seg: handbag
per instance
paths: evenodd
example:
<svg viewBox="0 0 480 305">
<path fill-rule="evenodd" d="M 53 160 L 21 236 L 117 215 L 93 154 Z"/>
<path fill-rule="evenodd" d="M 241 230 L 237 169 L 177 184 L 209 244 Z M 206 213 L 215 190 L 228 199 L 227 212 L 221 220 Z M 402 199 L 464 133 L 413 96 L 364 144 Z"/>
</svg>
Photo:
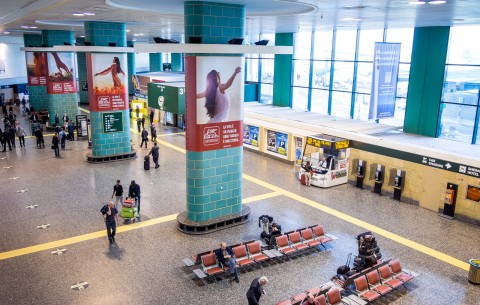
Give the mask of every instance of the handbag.
<svg viewBox="0 0 480 305">
<path fill-rule="evenodd" d="M 55 146 L 53 145 L 52 144 L 51 149 L 55 149 Z"/>
</svg>

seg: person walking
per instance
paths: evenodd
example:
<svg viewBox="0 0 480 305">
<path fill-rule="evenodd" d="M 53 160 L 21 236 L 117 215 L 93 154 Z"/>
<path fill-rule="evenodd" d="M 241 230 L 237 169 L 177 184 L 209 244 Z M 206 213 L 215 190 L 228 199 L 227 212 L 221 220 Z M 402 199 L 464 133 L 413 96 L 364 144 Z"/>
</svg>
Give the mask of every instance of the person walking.
<svg viewBox="0 0 480 305">
<path fill-rule="evenodd" d="M 25 147 L 25 139 L 26 133 L 24 129 L 22 128 L 20 124 L 18 124 L 16 130 L 16 134 L 19 140 L 20 146 L 21 147 Z"/>
<path fill-rule="evenodd" d="M 110 201 L 107 206 L 107 209 L 105 214 L 104 215 L 104 219 L 106 224 L 107 234 L 110 244 L 111 244 L 116 241 L 115 240 L 116 229 L 117 223 L 120 224 L 118 216 L 118 211 L 115 207 L 113 201 Z"/>
<path fill-rule="evenodd" d="M 11 141 L 11 145 L 14 149 L 16 147 L 15 143 L 15 139 L 16 131 L 14 125 L 10 125 L 8 131 L 9 137 L 10 143 Z"/>
<path fill-rule="evenodd" d="M 141 131 L 141 119 L 139 118 L 136 119 L 138 132 L 139 134 Z"/>
<path fill-rule="evenodd" d="M 67 127 L 69 140 L 72 141 L 74 141 L 74 125 L 72 120 L 70 120 Z"/>
<path fill-rule="evenodd" d="M 144 127 L 145 125 L 145 118 L 144 115 L 141 119 L 141 120 L 142 129 L 146 128 Z"/>
<path fill-rule="evenodd" d="M 259 305 L 259 301 L 261 297 L 262 293 L 265 294 L 263 287 L 264 286 L 268 283 L 268 281 L 267 277 L 263 276 L 262 277 L 256 278 L 253 280 L 251 284 L 249 289 L 246 294 L 248 302 L 249 305 Z"/>
<path fill-rule="evenodd" d="M 8 133 L 6 131 L 2 132 L 0 128 L 0 140 L 3 147 L 3 148 L 2 152 L 6 152 L 6 146 L 8 142 L 9 150 L 12 151 L 11 144 L 10 142 Z"/>
<path fill-rule="evenodd" d="M 131 184 L 129 187 L 128 197 L 137 199 L 136 200 L 138 209 L 138 214 L 140 214 L 140 186 L 137 184 L 136 183 L 134 179 L 133 181 L 132 179 Z"/>
<path fill-rule="evenodd" d="M 37 148 L 45 148 L 44 141 L 43 132 L 41 128 L 42 127 L 38 128 L 37 128 L 34 133 L 37 140 Z"/>
<path fill-rule="evenodd" d="M 117 180 L 116 183 L 113 188 L 112 198 L 112 200 L 115 195 L 115 207 L 118 211 L 118 202 L 120 202 L 122 207 L 123 205 L 123 188 L 121 184 L 120 185 L 120 180 Z"/>
<path fill-rule="evenodd" d="M 154 118 L 155 110 L 154 108 L 150 108 L 150 112 L 149 114 L 150 120 L 150 124 L 153 125 L 154 121 L 153 122 Z"/>
<path fill-rule="evenodd" d="M 152 124 L 151 127 L 151 138 L 152 142 L 156 142 L 157 134 L 157 133 L 155 125 Z"/>
<path fill-rule="evenodd" d="M 56 158 L 57 157 L 60 157 L 59 142 L 59 136 L 57 132 L 55 132 L 55 134 L 52 139 L 52 149 L 54 149 Z"/>
<path fill-rule="evenodd" d="M 65 146 L 66 142 L 67 134 L 65 131 L 65 127 L 61 127 L 61 131 L 59 132 L 59 136 L 61 148 L 63 150 L 65 150 Z"/>
<path fill-rule="evenodd" d="M 147 147 L 148 137 L 148 130 L 147 132 L 145 128 L 143 128 L 143 130 L 141 134 L 142 141 L 140 147 L 143 147 L 143 143 L 145 143 L 145 148 L 149 148 Z"/>
<path fill-rule="evenodd" d="M 155 168 L 156 170 L 159 166 L 158 162 L 159 154 L 159 147 L 158 147 L 156 142 L 154 142 L 154 145 L 151 150 L 149 154 L 150 156 L 151 154 L 153 158 L 153 162 L 155 163 Z"/>
<path fill-rule="evenodd" d="M 55 127 L 60 125 L 59 121 L 59 117 L 57 113 L 54 118 L 54 127 Z"/>
</svg>

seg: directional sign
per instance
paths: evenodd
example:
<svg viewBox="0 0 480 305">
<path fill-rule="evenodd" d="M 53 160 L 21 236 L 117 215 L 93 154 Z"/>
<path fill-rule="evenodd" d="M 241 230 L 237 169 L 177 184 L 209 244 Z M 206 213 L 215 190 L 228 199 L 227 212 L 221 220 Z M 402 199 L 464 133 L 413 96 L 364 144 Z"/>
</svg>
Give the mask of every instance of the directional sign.
<svg viewBox="0 0 480 305">
<path fill-rule="evenodd" d="M 78 282 L 72 285 L 71 288 L 73 290 L 80 291 L 85 289 L 89 287 L 89 284 L 85 281 L 81 282 Z"/>
<path fill-rule="evenodd" d="M 16 180 L 21 178 L 19 177 L 13 177 L 9 178 L 9 180 Z"/>
<path fill-rule="evenodd" d="M 2 168 L 7 169 L 13 168 L 13 166 L 5 166 Z"/>
<path fill-rule="evenodd" d="M 46 229 L 50 227 L 52 225 L 48 224 L 43 224 L 38 226 L 37 225 L 37 229 Z"/>
<path fill-rule="evenodd" d="M 24 193 L 28 191 L 28 189 L 24 189 L 17 191 L 17 193 Z"/>
<path fill-rule="evenodd" d="M 67 249 L 58 249 L 56 250 L 51 252 L 52 255 L 61 255 L 67 252 Z"/>
<path fill-rule="evenodd" d="M 38 205 L 34 204 L 36 205 L 31 205 L 25 207 L 28 209 L 33 209 L 38 207 Z"/>
</svg>

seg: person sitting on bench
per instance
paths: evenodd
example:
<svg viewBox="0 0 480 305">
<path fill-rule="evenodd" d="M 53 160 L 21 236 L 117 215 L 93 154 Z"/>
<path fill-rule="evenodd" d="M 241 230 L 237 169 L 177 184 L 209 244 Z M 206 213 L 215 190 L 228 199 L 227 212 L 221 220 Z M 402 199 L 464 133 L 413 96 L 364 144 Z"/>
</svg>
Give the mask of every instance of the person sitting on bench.
<svg viewBox="0 0 480 305">
<path fill-rule="evenodd" d="M 235 265 L 236 261 L 234 255 L 234 253 L 230 246 L 228 248 L 224 242 L 221 243 L 221 248 L 216 250 L 215 254 L 219 263 L 223 266 L 228 265 L 230 269 L 230 277 L 231 275 L 230 281 L 231 281 L 235 280 L 238 284 L 239 282 L 237 271 Z"/>
</svg>

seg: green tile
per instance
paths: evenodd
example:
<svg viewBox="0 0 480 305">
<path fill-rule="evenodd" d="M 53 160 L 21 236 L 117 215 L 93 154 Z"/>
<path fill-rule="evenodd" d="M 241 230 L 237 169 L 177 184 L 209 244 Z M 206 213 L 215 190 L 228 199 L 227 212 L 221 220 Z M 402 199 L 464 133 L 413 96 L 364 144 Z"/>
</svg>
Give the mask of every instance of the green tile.
<svg viewBox="0 0 480 305">
<path fill-rule="evenodd" d="M 222 182 L 222 176 L 216 176 L 209 178 L 211 180 L 209 181 L 211 185 L 217 184 Z"/>
<path fill-rule="evenodd" d="M 211 202 L 204 205 L 204 210 L 205 212 L 214 210 L 215 208 L 215 203 L 213 202 Z"/>
<path fill-rule="evenodd" d="M 205 221 L 210 219 L 210 212 L 205 212 L 203 213 L 199 213 L 195 214 L 195 221 Z"/>
<path fill-rule="evenodd" d="M 233 180 L 233 175 L 231 174 L 226 174 L 222 176 L 222 182 L 224 183 L 229 182 Z"/>
<path fill-rule="evenodd" d="M 221 216 L 226 216 L 232 214 L 232 210 L 231 207 L 224 207 L 226 208 L 222 208 L 221 211 Z"/>
<path fill-rule="evenodd" d="M 203 204 L 191 204 L 187 206 L 187 210 L 190 212 L 199 213 L 199 212 L 203 212 L 205 211 L 204 206 Z"/>
<path fill-rule="evenodd" d="M 233 162 L 233 157 L 223 157 L 225 158 L 221 158 L 221 164 L 224 165 L 231 165 Z"/>
<path fill-rule="evenodd" d="M 210 215 L 211 219 L 216 218 L 221 216 L 221 211 L 220 209 L 217 209 L 210 211 Z"/>
<path fill-rule="evenodd" d="M 204 178 L 200 179 L 194 179 L 194 186 L 197 187 L 204 187 L 210 185 L 210 183 L 209 178 Z"/>
<path fill-rule="evenodd" d="M 221 198 L 221 194 L 218 192 L 214 192 L 216 193 L 212 193 L 210 196 L 210 201 L 214 202 L 220 200 Z"/>
<path fill-rule="evenodd" d="M 223 184 L 219 184 L 215 185 L 215 191 L 217 192 L 221 192 L 225 190 L 226 189 L 226 185 L 222 183 Z"/>
<path fill-rule="evenodd" d="M 215 192 L 215 186 L 207 186 L 203 188 L 203 194 L 206 195 L 210 195 Z"/>
<path fill-rule="evenodd" d="M 205 204 L 210 202 L 210 196 L 208 195 L 205 195 L 201 196 L 197 196 L 195 200 L 195 204 Z"/>
<path fill-rule="evenodd" d="M 187 190 L 187 194 L 195 196 L 204 195 L 204 189 L 200 187 L 188 187 Z"/>
<path fill-rule="evenodd" d="M 236 213 L 240 213 L 242 210 L 242 205 L 240 204 L 232 206 L 231 205 L 231 210 L 232 214 Z"/>
<path fill-rule="evenodd" d="M 237 204 L 237 197 L 230 197 L 232 198 L 228 198 L 227 201 L 227 206 L 232 206 Z"/>
<path fill-rule="evenodd" d="M 215 153 L 217 158 L 226 157 L 228 154 L 227 149 L 219 149 L 221 150 L 216 150 Z"/>
<path fill-rule="evenodd" d="M 209 168 L 204 170 L 204 177 L 207 178 L 211 177 L 216 175 L 216 169 L 214 168 Z"/>
<path fill-rule="evenodd" d="M 221 167 L 217 167 L 215 173 L 217 175 L 222 175 L 227 173 L 228 169 L 228 167 L 226 166 L 219 166 Z"/>
<path fill-rule="evenodd" d="M 227 205 L 227 200 L 220 200 L 215 203 L 215 207 L 216 209 L 220 209 L 226 207 Z"/>
<path fill-rule="evenodd" d="M 221 192 L 221 199 L 227 199 L 232 197 L 232 192 L 230 190 L 226 190 L 226 191 Z"/>
<path fill-rule="evenodd" d="M 187 169 L 187 178 L 196 178 L 194 179 L 204 178 L 204 170 L 199 170 Z"/>
<path fill-rule="evenodd" d="M 211 167 L 211 161 L 209 160 L 198 160 L 200 161 L 195 161 L 195 169 L 206 169 Z"/>
</svg>

